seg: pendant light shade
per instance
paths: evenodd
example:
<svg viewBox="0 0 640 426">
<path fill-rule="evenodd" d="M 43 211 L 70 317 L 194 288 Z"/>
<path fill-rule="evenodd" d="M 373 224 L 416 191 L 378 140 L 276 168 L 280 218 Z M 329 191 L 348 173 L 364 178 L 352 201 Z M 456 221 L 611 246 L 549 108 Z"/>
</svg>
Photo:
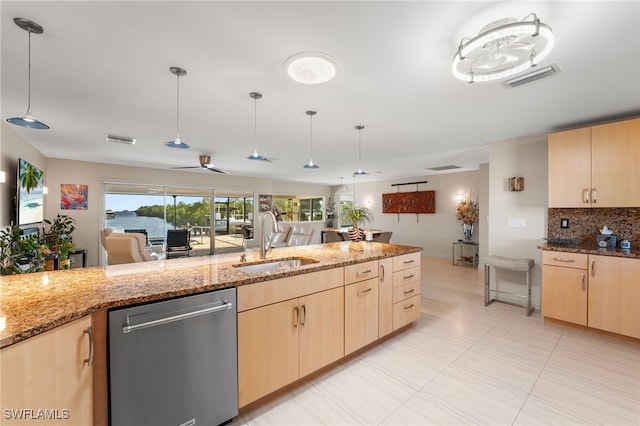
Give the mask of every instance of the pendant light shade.
<svg viewBox="0 0 640 426">
<path fill-rule="evenodd" d="M 36 129 L 49 129 L 49 126 L 34 118 L 31 113 L 30 102 L 30 92 L 31 70 L 31 33 L 39 34 L 43 34 L 43 27 L 32 21 L 22 18 L 14 18 L 15 24 L 24 30 L 28 32 L 28 103 L 26 115 L 22 117 L 17 117 L 6 119 L 9 123 L 24 127 Z"/>
<path fill-rule="evenodd" d="M 254 100 L 254 153 L 246 157 L 246 158 L 250 160 L 265 161 L 267 158 L 259 154 L 257 150 L 257 100 L 262 98 L 262 94 L 257 92 L 250 92 L 249 96 Z"/>
<path fill-rule="evenodd" d="M 313 154 L 313 135 L 312 120 L 313 116 L 317 114 L 315 111 L 306 111 L 306 114 L 309 116 L 310 120 L 310 159 L 308 163 L 303 166 L 306 169 L 318 169 L 320 166 L 314 163 L 312 158 Z"/>
<path fill-rule="evenodd" d="M 365 128 L 364 127 L 363 125 L 358 125 L 354 128 L 359 131 L 358 132 L 358 170 L 352 174 L 355 176 L 367 175 L 367 173 L 366 172 L 362 170 L 361 163 L 361 130 Z"/>
<path fill-rule="evenodd" d="M 181 149 L 186 149 L 190 148 L 190 145 L 181 140 L 179 136 L 179 100 L 180 96 L 179 85 L 179 80 L 181 76 L 185 76 L 187 73 L 185 69 L 178 67 L 171 67 L 169 71 L 177 77 L 177 95 L 176 122 L 176 138 L 173 140 L 165 142 L 165 146 L 172 148 Z"/>
</svg>

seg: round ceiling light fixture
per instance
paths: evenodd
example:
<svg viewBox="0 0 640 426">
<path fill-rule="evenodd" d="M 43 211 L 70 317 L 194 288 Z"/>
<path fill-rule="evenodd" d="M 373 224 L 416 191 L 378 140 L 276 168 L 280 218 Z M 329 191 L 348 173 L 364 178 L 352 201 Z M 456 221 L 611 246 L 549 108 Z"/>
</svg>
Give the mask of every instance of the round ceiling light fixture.
<svg viewBox="0 0 640 426">
<path fill-rule="evenodd" d="M 324 53 L 318 52 L 300 52 L 289 57 L 284 63 L 284 67 L 290 78 L 299 83 L 303 84 L 312 85 L 324 83 L 333 80 L 336 76 L 338 72 L 338 66 L 336 60 L 332 57 Z"/>
<path fill-rule="evenodd" d="M 541 23 L 536 14 L 532 13 L 520 21 L 514 18 L 508 18 L 496 21 L 484 27 L 479 35 L 471 39 L 462 39 L 453 60 L 452 71 L 456 78 L 471 83 L 475 82 L 499 80 L 519 73 L 531 67 L 535 66 L 549 54 L 555 44 L 552 30 L 548 25 Z"/>
</svg>

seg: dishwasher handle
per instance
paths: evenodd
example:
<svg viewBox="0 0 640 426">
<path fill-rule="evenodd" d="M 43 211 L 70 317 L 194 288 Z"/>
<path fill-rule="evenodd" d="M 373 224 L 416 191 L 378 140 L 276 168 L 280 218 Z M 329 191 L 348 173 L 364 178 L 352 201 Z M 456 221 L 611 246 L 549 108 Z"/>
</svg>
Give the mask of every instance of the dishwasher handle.
<svg viewBox="0 0 640 426">
<path fill-rule="evenodd" d="M 194 311 L 176 315 L 158 319 L 138 324 L 131 325 L 127 324 L 123 326 L 122 333 L 125 334 L 138 330 L 166 324 L 191 318 L 207 314 L 229 309 L 233 306 L 231 302 L 227 302 L 223 304 L 211 307 Z"/>
</svg>

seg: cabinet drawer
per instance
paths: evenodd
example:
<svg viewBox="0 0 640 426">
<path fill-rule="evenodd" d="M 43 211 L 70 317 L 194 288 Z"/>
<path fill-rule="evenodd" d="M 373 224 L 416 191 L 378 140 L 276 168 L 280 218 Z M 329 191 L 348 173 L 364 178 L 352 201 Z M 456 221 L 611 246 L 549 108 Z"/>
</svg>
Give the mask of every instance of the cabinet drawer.
<svg viewBox="0 0 640 426">
<path fill-rule="evenodd" d="M 412 281 L 400 286 L 394 287 L 393 292 L 393 303 L 396 303 L 419 294 L 420 294 L 420 281 Z"/>
<path fill-rule="evenodd" d="M 394 272 L 393 277 L 393 284 L 394 288 L 402 286 L 412 282 L 420 282 L 420 267 L 413 267 L 403 270 Z"/>
<path fill-rule="evenodd" d="M 580 269 L 587 269 L 588 263 L 588 255 L 586 254 L 565 252 L 547 251 L 543 251 L 543 264 L 548 265 L 559 266 Z"/>
<path fill-rule="evenodd" d="M 344 281 L 345 285 L 352 283 L 374 278 L 378 276 L 378 260 L 372 261 L 345 266 L 344 271 Z"/>
<path fill-rule="evenodd" d="M 421 310 L 420 301 L 420 295 L 416 295 L 404 301 L 394 304 L 393 309 L 393 330 L 396 330 L 410 323 L 419 319 Z"/>
<path fill-rule="evenodd" d="M 393 258 L 393 265 L 394 271 L 397 271 L 420 265 L 420 252 L 416 252 L 408 254 L 394 257 Z"/>
</svg>

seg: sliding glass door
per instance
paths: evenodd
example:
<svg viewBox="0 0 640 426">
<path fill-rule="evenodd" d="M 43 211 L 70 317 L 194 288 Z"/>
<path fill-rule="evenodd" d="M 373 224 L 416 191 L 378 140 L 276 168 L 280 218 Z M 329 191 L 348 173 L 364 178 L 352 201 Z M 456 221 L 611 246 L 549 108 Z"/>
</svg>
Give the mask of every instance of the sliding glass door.
<svg viewBox="0 0 640 426">
<path fill-rule="evenodd" d="M 253 192 L 215 190 L 215 199 L 213 189 L 190 187 L 144 185 L 137 184 L 105 183 L 105 214 L 104 227 L 113 228 L 120 232 L 140 232 L 146 234 L 150 245 L 166 245 L 167 230 L 184 229 L 189 230 L 191 250 L 189 255 L 204 255 L 227 252 L 242 251 L 248 234 L 243 233 L 243 228 L 253 228 Z"/>
</svg>

